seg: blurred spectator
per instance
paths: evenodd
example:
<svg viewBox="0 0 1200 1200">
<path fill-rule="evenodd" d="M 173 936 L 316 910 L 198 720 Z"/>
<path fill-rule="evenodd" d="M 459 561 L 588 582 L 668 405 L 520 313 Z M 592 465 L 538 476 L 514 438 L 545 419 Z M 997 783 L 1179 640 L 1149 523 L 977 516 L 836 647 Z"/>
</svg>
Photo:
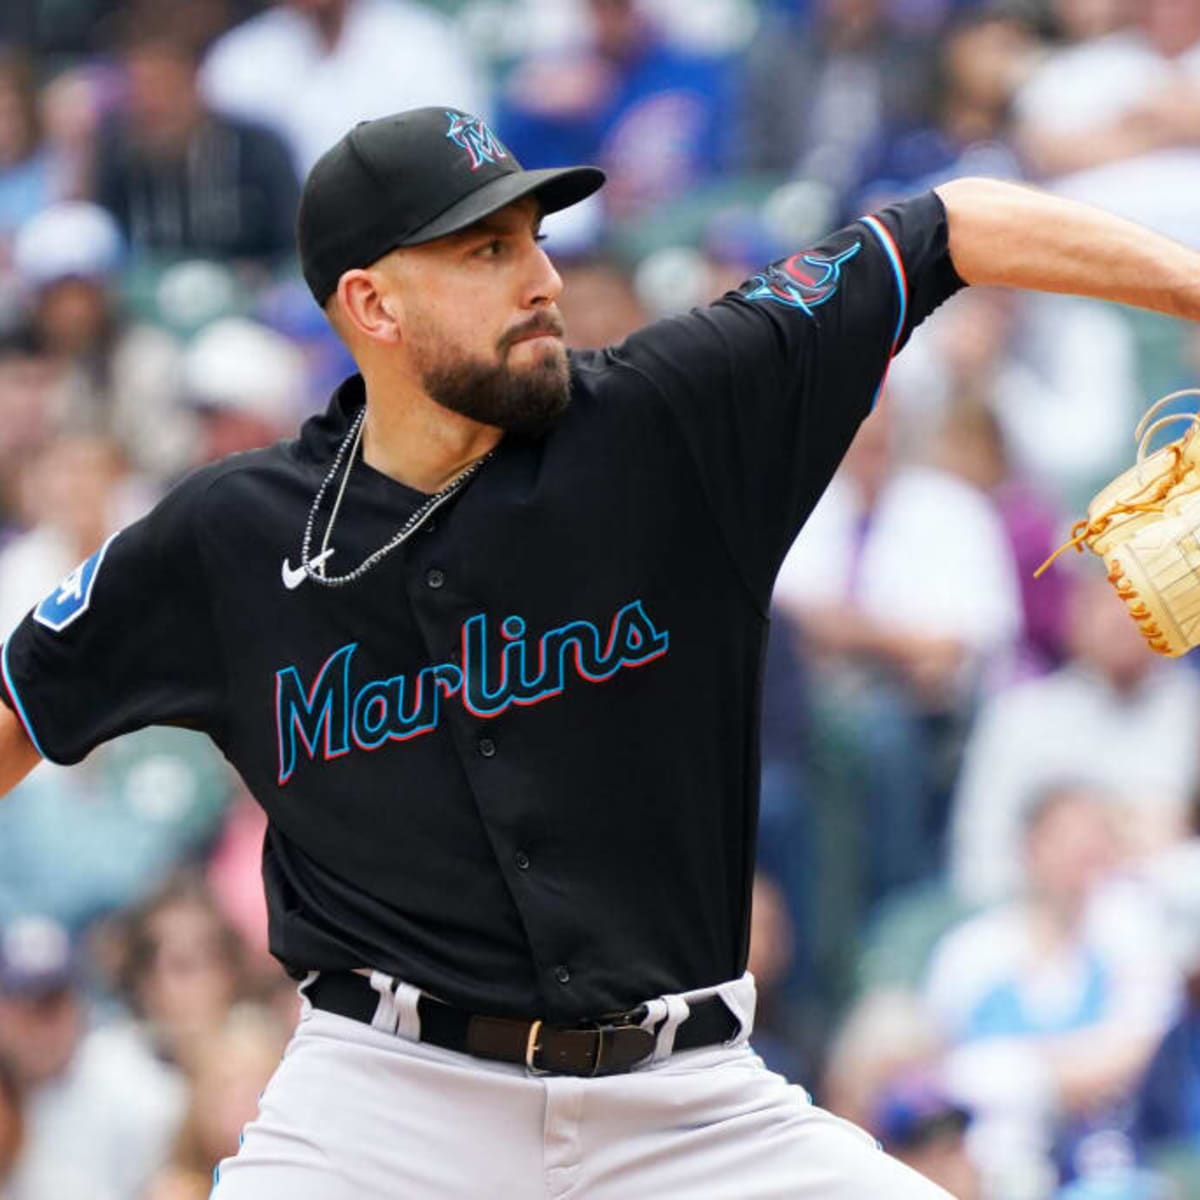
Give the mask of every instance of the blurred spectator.
<svg viewBox="0 0 1200 1200">
<path fill-rule="evenodd" d="M 14 50 L 0 47 L 0 269 L 6 257 L 7 243 L 20 225 L 55 198 L 55 174 L 52 160 L 42 142 L 40 117 L 32 62 Z"/>
<path fill-rule="evenodd" d="M 969 1154 L 965 1134 L 970 1121 L 970 1113 L 952 1100 L 933 1073 L 917 1071 L 902 1075 L 882 1088 L 877 1098 L 868 1129 L 879 1138 L 888 1152 L 946 1190 L 957 1200 L 982 1200 L 981 1182 L 978 1171 Z"/>
<path fill-rule="evenodd" d="M 1200 682 L 1193 672 L 1148 653 L 1140 632 L 1103 576 L 1089 571 L 1074 577 L 1068 607 L 1069 662 L 1053 674 L 1021 683 L 994 696 L 981 711 L 967 747 L 952 816 L 951 873 L 955 890 L 970 903 L 985 903 L 1013 896 L 1021 881 L 1020 829 L 1031 804 L 1049 786 L 1065 778 L 1093 784 L 1116 797 L 1131 836 L 1144 843 L 1143 850 L 1179 839 L 1187 820 L 1187 808 L 1198 782 L 1196 729 L 1200 729 Z"/>
<path fill-rule="evenodd" d="M 6 1187 L 21 1151 L 24 1137 L 23 1094 L 14 1068 L 7 1057 L 0 1057 L 0 1197 L 6 1200 L 10 1195 Z"/>
<path fill-rule="evenodd" d="M 228 318 L 212 323 L 189 344 L 183 360 L 183 388 L 190 405 L 199 416 L 195 463 L 214 461 L 229 454 L 265 445 L 291 434 L 308 409 L 304 363 L 301 351 L 286 338 L 261 324 L 242 318 Z"/>
<path fill-rule="evenodd" d="M 556 264 L 565 285 L 558 305 L 565 323 L 568 342 L 574 348 L 600 348 L 617 344 L 645 324 L 646 318 L 628 272 L 614 260 L 600 256 L 562 261 Z"/>
<path fill-rule="evenodd" d="M 1128 1100 L 1164 1027 L 1176 997 L 1176 979 L 1157 910 L 1148 892 L 1119 877 L 1120 850 L 1106 796 L 1071 784 L 1050 786 L 1028 811 L 1024 832 L 1024 888 L 1021 898 L 968 919 L 939 943 L 930 965 L 926 997 L 934 1020 L 952 1047 L 946 1079 L 978 1116 L 975 1144 L 984 1165 L 997 1172 L 1024 1158 L 1050 1160 L 1052 1141 L 1061 1141 L 1069 1154 L 1068 1177 L 1077 1172 L 1087 1135 L 1119 1122 L 1118 1107 Z"/>
<path fill-rule="evenodd" d="M 202 84 L 205 97 L 216 109 L 264 125 L 281 135 L 290 148 L 297 173 L 303 177 L 315 160 L 357 122 L 412 107 L 440 103 L 478 114 L 486 109 L 486 96 L 479 72 L 444 18 L 414 0 L 278 0 L 265 11 L 231 30 L 216 42 L 203 65 Z"/>
<path fill-rule="evenodd" d="M 206 876 L 211 893 L 242 941 L 251 959 L 251 970 L 268 961 L 276 972 L 282 971 L 278 964 L 269 954 L 269 930 L 261 867 L 262 847 L 267 828 L 266 813 L 246 790 L 240 789 L 224 824 L 220 840 L 209 859 Z"/>
<path fill-rule="evenodd" d="M 78 930 L 98 915 L 140 900 L 181 858 L 195 855 L 214 839 L 229 796 L 232 781 L 219 754 L 201 734 L 160 727 L 140 731 L 97 750 L 86 763 L 69 771 L 46 763 L 15 789 L 0 807 L 0 920 L 28 911 L 43 912 Z M 21 475 L 22 511 L 32 526 L 0 550 L 0 635 L 4 634 L 41 598 L 131 516 L 126 472 L 117 449 L 106 439 L 77 434 L 50 442 L 30 457 Z"/>
<path fill-rule="evenodd" d="M 940 44 L 928 122 L 903 124 L 906 114 L 888 114 L 879 138 L 865 150 L 857 175 L 860 184 L 850 215 L 875 210 L 895 200 L 966 174 L 1016 179 L 1021 173 L 1019 161 L 1006 142 L 1011 98 L 1035 56 L 1034 40 L 1026 24 L 1001 12 L 987 10 L 969 15 L 948 30 Z"/>
<path fill-rule="evenodd" d="M 1133 20 L 1135 0 L 1042 0 L 1042 7 L 1048 11 L 1055 36 L 1062 41 L 1071 44 L 1105 36 L 1126 27 Z"/>
<path fill-rule="evenodd" d="M 601 198 L 609 214 L 620 219 L 681 195 L 713 175 L 728 154 L 725 103 L 726 75 L 723 61 L 678 50 L 652 22 L 636 0 L 587 0 L 588 33 L 578 44 L 519 63 L 508 80 L 496 124 L 498 133 L 527 168 L 570 162 L 593 162 L 605 168 L 610 178 Z"/>
<path fill-rule="evenodd" d="M 27 1095 L 26 1140 L 10 1184 L 11 1200 L 47 1200 L 61 1197 L 76 1200 L 125 1200 L 137 1196 L 165 1159 L 183 1107 L 183 1091 L 173 1076 L 122 1029 L 86 1030 L 85 1010 L 67 933 L 45 918 L 27 917 L 6 926 L 0 932 L 0 1053 L 11 1059 Z"/>
<path fill-rule="evenodd" d="M 94 183 L 96 200 L 114 214 L 134 255 L 195 256 L 269 263 L 292 253 L 298 189 L 296 174 L 285 145 L 276 133 L 238 118 L 212 112 L 201 97 L 198 79 L 199 54 L 189 42 L 160 21 L 157 27 L 133 30 L 120 53 L 127 87 L 124 108 L 100 131 Z M 279 68 L 274 64 L 259 77 L 274 78 Z"/>
<path fill-rule="evenodd" d="M 17 469 L 31 452 L 41 447 L 52 431 L 51 402 L 55 372 L 51 362 L 28 331 L 19 331 L 6 336 L 0 334 L 0 532 L 9 533 L 13 525 L 25 522 L 17 487 Z"/>
<path fill-rule="evenodd" d="M 172 879 L 129 916 L 126 954 L 120 982 L 144 1035 L 160 1058 L 177 1065 L 194 1078 L 202 1066 L 206 1040 L 222 1027 L 244 989 L 242 944 L 201 879 L 185 872 Z"/>
<path fill-rule="evenodd" d="M 314 406 L 324 406 L 331 392 L 349 375 L 356 371 L 357 367 L 341 339 L 334 332 L 321 309 L 316 306 L 301 277 L 281 279 L 257 294 L 252 311 L 254 318 L 285 337 L 300 349 L 304 357 L 307 393 Z"/>
<path fill-rule="evenodd" d="M 192 1080 L 188 1106 L 169 1165 L 154 1179 L 140 1200 L 206 1200 L 212 1191 L 214 1167 L 224 1158 L 236 1154 L 242 1129 L 257 1116 L 259 1099 L 278 1063 L 288 1036 L 267 1010 L 241 1005 L 198 1047 L 196 1072 Z"/>
<path fill-rule="evenodd" d="M 128 0 L 60 0 L 50 3 L 40 0 L 7 0 L 0 8 L 0 39 L 16 41 L 48 60 L 94 52 L 98 34 L 115 15 L 127 5 Z M 189 8 L 204 0 L 188 0 L 187 4 L 178 7 Z"/>
<path fill-rule="evenodd" d="M 1195 839 L 1169 853 L 1157 864 L 1152 878 L 1167 904 L 1168 930 L 1174 935 L 1176 954 L 1185 978 L 1185 1004 L 1161 1042 L 1139 1087 L 1134 1131 L 1141 1147 L 1155 1151 L 1167 1147 L 1189 1147 L 1194 1155 L 1200 1156 L 1200 839 Z"/>
<path fill-rule="evenodd" d="M 781 890 L 786 909 L 786 930 L 792 942 L 786 971 L 778 982 L 790 995 L 815 1000 L 819 990 L 814 974 L 814 960 L 821 925 L 819 874 L 817 817 L 811 794 L 812 736 L 808 673 L 789 622 L 782 615 L 769 634 L 765 654 L 762 696 L 760 797 L 758 837 L 758 860 L 761 871 L 769 872 Z"/>
<path fill-rule="evenodd" d="M 1051 55 L 1016 96 L 1017 140 L 1034 176 L 1050 180 L 1056 192 L 1097 204 L 1193 245 L 1200 245 L 1200 220 L 1189 198 L 1200 180 L 1200 8 L 1193 0 L 1138 0 L 1129 9 L 1134 25 L 1100 36 L 1090 36 Z"/>
<path fill-rule="evenodd" d="M 78 931 L 100 916 L 139 901 L 182 861 L 199 854 L 213 839 L 228 800 L 230 781 L 221 759 L 203 737 L 182 729 L 150 728 L 92 754 L 86 765 L 68 771 L 45 763 L 7 798 L 0 810 L 0 921 L 39 909 Z"/>
<path fill-rule="evenodd" d="M 172 27 L 193 46 L 207 47 L 236 24 L 262 10 L 264 0 L 185 0 L 172 7 Z M 132 25 L 151 25 L 161 17 L 163 8 L 160 0 L 121 0 L 117 17 Z"/>
<path fill-rule="evenodd" d="M 956 680 L 964 667 L 978 667 L 980 657 L 1007 649 L 1019 628 L 1019 603 L 1011 556 L 1001 525 L 986 497 L 966 482 L 932 466 L 907 466 L 896 460 L 891 409 L 885 401 L 863 425 L 837 476 L 798 538 L 780 572 L 776 596 L 800 621 L 818 654 L 877 664 L 911 686 L 916 697 L 935 705 L 959 696 Z M 914 577 L 922 581 L 919 588 L 910 587 Z"/>
<path fill-rule="evenodd" d="M 106 61 L 90 59 L 60 71 L 45 82 L 40 91 L 40 107 L 47 151 L 53 157 L 56 174 L 56 199 L 81 200 L 91 196 L 96 134 L 103 113 L 109 108 L 118 85 L 115 71 Z"/>
<path fill-rule="evenodd" d="M 767 13 L 740 66 L 740 93 L 736 124 L 735 155 L 741 169 L 786 172 L 831 186 L 844 203 L 849 188 L 860 178 L 862 156 L 875 144 L 885 124 L 910 124 L 929 110 L 930 73 L 926 46 L 890 27 L 883 0 L 786 0 Z"/>
<path fill-rule="evenodd" d="M 26 463 L 22 476 L 23 510 L 32 527 L 0 551 L 0 635 L 6 635 L 38 600 L 73 568 L 96 550 L 120 524 L 119 486 L 125 471 L 117 448 L 107 439 L 79 435 L 51 441 Z"/>
<path fill-rule="evenodd" d="M 800 1015 L 790 1000 L 785 987 L 796 944 L 796 934 L 782 889 L 770 876 L 760 871 L 755 875 L 751 914 L 750 945 L 747 968 L 754 976 L 758 994 L 752 1045 L 770 1068 L 796 1083 L 808 1079 L 808 1065 L 800 1051 L 805 1039 L 798 1020 Z"/>
<path fill-rule="evenodd" d="M 266 816 L 260 805 L 243 788 L 238 794 L 225 822 L 220 841 L 210 857 L 205 876 L 212 896 L 240 939 L 248 988 L 260 1003 L 269 1008 L 283 1027 L 293 1029 L 299 1018 L 301 1005 L 296 982 L 285 973 L 277 960 L 270 954 L 268 920 L 262 875 L 262 848 L 267 826 Z"/>
<path fill-rule="evenodd" d="M 136 901 L 155 886 L 181 855 L 194 854 L 213 837 L 230 793 L 229 777 L 217 751 L 200 735 L 178 729 L 155 728 L 139 732 L 99 750 L 84 764 L 70 772 L 46 763 L 13 791 L 0 809 L 0 918 L 40 910 L 77 930 L 99 914 Z M 30 458 L 22 474 L 23 510 L 32 526 L 0 551 L 0 635 L 5 632 L 130 516 L 124 468 L 116 448 L 106 439 L 79 435 L 52 441 Z"/>
<path fill-rule="evenodd" d="M 116 289 L 122 263 L 120 234 L 104 209 L 82 202 L 65 202 L 42 211 L 20 230 L 15 247 L 15 263 L 24 291 L 31 340 L 53 365 L 52 418 L 59 429 L 113 436 L 134 464 L 162 481 L 177 473 L 189 460 L 192 431 L 186 413 L 179 411 L 179 351 L 175 340 L 160 328 L 129 320 L 121 310 Z"/>
<path fill-rule="evenodd" d="M 45 763 L 6 798 L 0 809 L 0 918 L 36 910 L 47 912 L 77 931 L 98 917 L 142 900 L 174 869 L 204 852 L 216 836 L 230 796 L 231 782 L 224 761 L 203 736 L 183 729 L 155 727 L 130 735 L 95 752 L 84 765 L 68 770 Z"/>
<path fill-rule="evenodd" d="M 939 466 L 971 484 L 990 497 L 1002 521 L 1011 548 L 1021 594 L 1022 630 L 1013 667 L 1014 677 L 1041 674 L 1060 664 L 1065 655 L 1066 604 L 1070 584 L 1062 571 L 1034 579 L 1036 570 L 1058 546 L 1062 522 L 1040 493 L 1012 471 L 1007 445 L 998 420 L 989 404 L 969 400 L 957 403 L 947 415 L 937 444 L 936 459 Z"/>
<path fill-rule="evenodd" d="M 932 466 L 902 466 L 896 459 L 890 406 L 885 401 L 863 424 L 838 472 L 788 554 L 777 580 L 774 603 L 800 626 L 811 651 L 818 695 L 837 706 L 855 729 L 869 779 L 865 797 L 873 898 L 922 877 L 933 868 L 945 793 L 957 761 L 959 734 L 987 662 L 1010 651 L 1020 628 L 1020 598 L 1011 551 L 1002 525 L 988 498 L 964 481 Z"/>
<path fill-rule="evenodd" d="M 870 1126 L 886 1089 L 896 1081 L 917 1072 L 935 1070 L 942 1046 L 936 1029 L 918 997 L 906 991 L 885 990 L 866 994 L 846 1013 L 830 1045 L 820 1101 L 830 1111 L 865 1128 Z"/>
<path fill-rule="evenodd" d="M 889 374 L 889 395 L 900 411 L 905 443 L 919 447 L 959 399 L 987 402 L 998 419 L 1012 457 L 1013 470 L 1070 512 L 1085 506 L 1098 486 L 1127 464 L 1131 449 L 1130 432 L 1140 411 L 1141 393 L 1133 329 L 1121 313 L 1102 305 L 1055 296 L 1018 296 L 999 289 L 967 289 L 921 328 Z"/>
</svg>

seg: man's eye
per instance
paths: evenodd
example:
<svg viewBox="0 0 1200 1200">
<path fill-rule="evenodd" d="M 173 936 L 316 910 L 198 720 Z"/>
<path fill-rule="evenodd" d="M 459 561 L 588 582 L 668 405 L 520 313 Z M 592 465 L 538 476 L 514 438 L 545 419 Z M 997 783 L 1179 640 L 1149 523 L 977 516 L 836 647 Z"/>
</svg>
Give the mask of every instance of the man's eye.
<svg viewBox="0 0 1200 1200">
<path fill-rule="evenodd" d="M 503 251 L 503 242 L 499 239 L 494 239 L 481 246 L 478 252 L 481 256 L 488 257 L 497 257 Z"/>
<path fill-rule="evenodd" d="M 544 243 L 547 239 L 548 235 L 539 232 L 534 235 L 535 242 L 539 244 Z"/>
</svg>

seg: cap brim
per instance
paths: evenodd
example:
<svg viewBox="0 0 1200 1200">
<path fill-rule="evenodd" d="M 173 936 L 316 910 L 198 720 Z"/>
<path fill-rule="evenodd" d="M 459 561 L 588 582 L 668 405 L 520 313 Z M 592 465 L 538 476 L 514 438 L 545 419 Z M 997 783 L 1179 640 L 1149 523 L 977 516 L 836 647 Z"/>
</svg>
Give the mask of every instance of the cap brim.
<svg viewBox="0 0 1200 1200">
<path fill-rule="evenodd" d="M 544 213 L 552 213 L 575 204 L 597 191 L 606 180 L 605 173 L 598 168 L 589 166 L 566 167 L 518 171 L 495 179 L 464 197 L 434 219 L 396 244 L 400 246 L 418 245 L 461 231 L 485 217 L 529 195 L 535 195 L 540 202 Z"/>
</svg>

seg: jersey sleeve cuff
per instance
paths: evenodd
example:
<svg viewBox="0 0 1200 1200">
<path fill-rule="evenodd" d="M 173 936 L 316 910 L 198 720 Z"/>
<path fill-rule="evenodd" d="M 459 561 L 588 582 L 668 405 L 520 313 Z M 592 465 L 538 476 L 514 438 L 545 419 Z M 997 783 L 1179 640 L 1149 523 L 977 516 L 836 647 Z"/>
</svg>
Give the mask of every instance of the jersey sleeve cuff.
<svg viewBox="0 0 1200 1200">
<path fill-rule="evenodd" d="M 898 312 L 892 340 L 892 354 L 894 355 L 900 344 L 908 314 L 909 290 L 907 277 L 903 260 L 894 238 L 883 222 L 873 215 L 869 215 L 862 218 L 863 223 L 871 232 L 879 243 L 890 263 L 898 292 Z"/>
<path fill-rule="evenodd" d="M 26 709 L 21 699 L 10 669 L 9 656 L 9 642 L 7 639 L 0 648 L 0 674 L 3 680 L 3 690 L 0 696 L 16 714 L 35 749 L 44 760 L 49 758 L 43 748 L 30 720 Z"/>
</svg>

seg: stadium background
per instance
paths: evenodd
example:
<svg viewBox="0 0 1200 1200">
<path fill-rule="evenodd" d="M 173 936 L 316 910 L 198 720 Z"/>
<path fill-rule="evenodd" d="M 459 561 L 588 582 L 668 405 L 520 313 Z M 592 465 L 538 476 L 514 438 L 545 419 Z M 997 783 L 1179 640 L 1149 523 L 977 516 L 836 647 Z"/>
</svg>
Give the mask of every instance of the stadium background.
<svg viewBox="0 0 1200 1200">
<path fill-rule="evenodd" d="M 603 199 L 547 223 L 574 345 L 606 345 L 646 320 L 705 301 L 837 223 L 960 173 L 1027 179 L 1111 208 L 1200 247 L 1200 0 L 441 0 L 156 0 L 6 0 L 0 8 L 0 634 L 99 544 L 195 464 L 283 436 L 323 400 L 348 363 L 304 289 L 290 251 L 297 181 L 319 152 L 355 120 L 422 103 L 448 103 L 484 113 L 526 166 L 595 161 L 611 173 Z M 1101 482 L 1130 461 L 1132 425 L 1154 397 L 1197 380 L 1200 339 L 1180 323 L 1072 300 L 972 291 L 934 316 L 894 367 L 884 398 L 781 573 L 768 669 L 761 839 L 751 961 L 762 993 L 757 1044 L 768 1061 L 966 1200 L 1200 1198 L 1200 841 L 1196 829 L 1200 683 L 1194 662 L 1155 660 L 1103 580 L 1073 555 L 1035 585 L 1030 576 Z M 295 1017 L 294 990 L 267 955 L 258 862 L 262 820 L 212 747 L 185 731 L 150 729 L 102 749 L 72 772 L 44 765 L 0 805 L 0 1198 L 21 1200 L 203 1200 L 215 1160 L 233 1150 Z"/>
</svg>

